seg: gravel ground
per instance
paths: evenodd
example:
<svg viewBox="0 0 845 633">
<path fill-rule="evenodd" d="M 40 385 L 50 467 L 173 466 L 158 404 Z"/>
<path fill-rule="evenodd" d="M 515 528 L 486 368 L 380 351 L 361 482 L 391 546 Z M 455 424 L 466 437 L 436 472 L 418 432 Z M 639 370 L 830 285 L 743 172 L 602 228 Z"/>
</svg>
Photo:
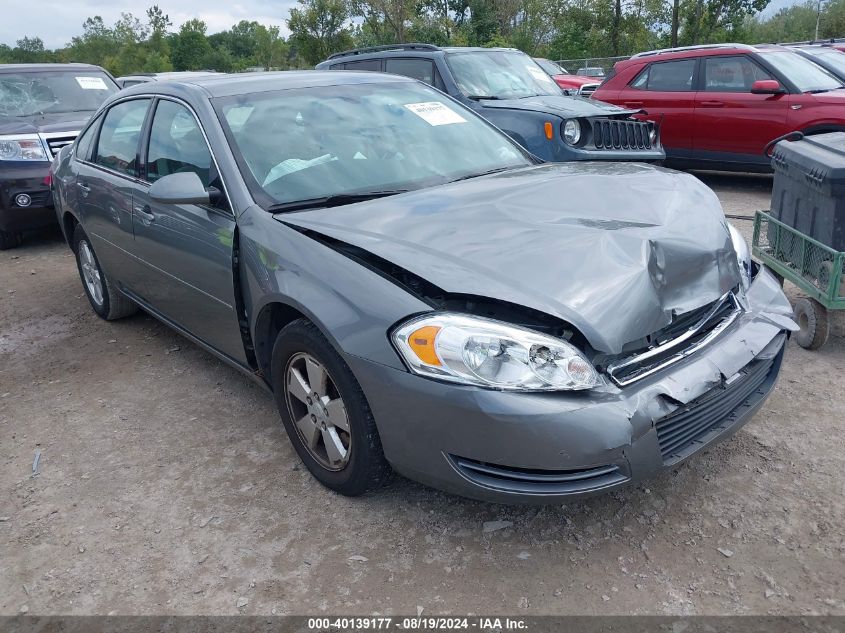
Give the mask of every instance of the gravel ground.
<svg viewBox="0 0 845 633">
<path fill-rule="evenodd" d="M 762 411 L 734 438 L 647 483 L 586 501 L 541 508 L 491 505 L 449 496 L 397 477 L 386 489 L 358 500 L 340 497 L 319 486 L 299 463 L 281 427 L 269 394 L 145 314 L 109 324 L 94 316 L 85 299 L 70 251 L 54 235 L 30 240 L 20 249 L 0 253 L 0 613 L 75 614 L 320 614 L 508 613 L 513 614 L 845 614 L 845 527 L 843 376 L 845 353 L 842 317 L 837 316 L 828 346 L 810 353 L 790 342 L 780 383 Z M 771 178 L 710 175 L 701 177 L 721 195 L 727 213 L 747 215 L 768 206 Z M 36 475 L 32 476 L 34 455 L 41 452 Z M 750 236 L 751 222 L 735 221 Z"/>
</svg>

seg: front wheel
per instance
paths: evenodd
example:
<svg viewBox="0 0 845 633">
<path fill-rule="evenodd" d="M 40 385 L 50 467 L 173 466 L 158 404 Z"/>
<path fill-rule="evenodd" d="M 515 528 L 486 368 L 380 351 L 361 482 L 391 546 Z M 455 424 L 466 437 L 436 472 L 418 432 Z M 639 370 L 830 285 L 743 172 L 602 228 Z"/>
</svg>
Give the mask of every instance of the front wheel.
<svg viewBox="0 0 845 633">
<path fill-rule="evenodd" d="M 325 486 L 347 496 L 356 496 L 378 487 L 388 478 L 390 468 L 384 457 L 376 425 L 363 392 L 346 363 L 317 328 L 307 320 L 300 319 L 284 327 L 279 334 L 273 350 L 271 381 L 278 409 L 287 433 L 297 453 L 313 476 Z"/>
</svg>

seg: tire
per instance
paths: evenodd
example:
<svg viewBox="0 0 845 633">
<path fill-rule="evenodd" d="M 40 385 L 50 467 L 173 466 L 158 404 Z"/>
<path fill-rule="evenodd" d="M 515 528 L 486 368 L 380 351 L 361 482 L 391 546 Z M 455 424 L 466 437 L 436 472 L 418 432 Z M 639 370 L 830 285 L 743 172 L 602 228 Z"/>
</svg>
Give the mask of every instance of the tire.
<svg viewBox="0 0 845 633">
<path fill-rule="evenodd" d="M 97 315 L 106 320 L 114 320 L 132 315 L 138 311 L 138 306 L 119 291 L 103 272 L 89 239 L 81 225 L 77 225 L 73 235 L 73 250 L 76 256 L 77 266 L 82 284 L 92 308 Z"/>
<path fill-rule="evenodd" d="M 376 424 L 363 391 L 346 363 L 315 325 L 303 318 L 289 324 L 280 331 L 273 349 L 271 371 L 271 383 L 280 415 L 287 433 L 297 453 L 313 476 L 326 487 L 346 496 L 357 496 L 381 486 L 392 472 L 384 456 Z M 322 375 L 319 371 L 325 371 L 325 379 L 311 379 Z"/>
<path fill-rule="evenodd" d="M 794 313 L 801 330 L 795 336 L 797 344 L 808 350 L 816 350 L 823 346 L 829 336 L 829 321 L 827 309 L 814 299 L 805 297 L 798 299 L 794 307 Z"/>
<path fill-rule="evenodd" d="M 11 232 L 3 230 L 0 230 L 0 250 L 8 250 L 20 246 L 22 242 L 22 233 L 18 232 Z"/>
</svg>

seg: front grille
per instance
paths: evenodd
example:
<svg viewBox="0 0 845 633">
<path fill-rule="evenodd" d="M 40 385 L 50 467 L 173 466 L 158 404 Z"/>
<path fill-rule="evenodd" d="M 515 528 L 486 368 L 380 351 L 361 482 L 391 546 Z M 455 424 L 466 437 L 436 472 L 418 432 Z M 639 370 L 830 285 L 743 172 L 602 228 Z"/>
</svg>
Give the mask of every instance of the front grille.
<svg viewBox="0 0 845 633">
<path fill-rule="evenodd" d="M 654 373 L 686 357 L 710 343 L 729 327 L 741 315 L 742 309 L 732 291 L 715 302 L 677 316 L 673 320 L 668 326 L 648 336 L 648 348 L 609 363 L 605 371 L 618 386 L 624 386 Z"/>
<path fill-rule="evenodd" d="M 776 358 L 753 361 L 731 380 L 716 388 L 709 391 L 697 399 L 681 407 L 666 417 L 656 422 L 657 437 L 664 464 L 670 465 L 686 457 L 734 424 L 742 415 L 761 401 L 772 387 L 782 356 L 782 350 Z"/>
<path fill-rule="evenodd" d="M 78 132 L 64 132 L 55 134 L 45 133 L 41 135 L 48 147 L 51 157 L 55 157 L 63 147 L 72 143 L 78 134 Z"/>
<path fill-rule="evenodd" d="M 598 149 L 617 150 L 652 149 L 650 134 L 654 125 L 650 122 L 645 122 L 630 120 L 604 119 L 593 119 L 592 124 L 594 146 Z"/>
<path fill-rule="evenodd" d="M 579 95 L 585 97 L 590 97 L 600 85 L 598 82 L 594 84 L 586 84 L 581 86 L 578 92 Z"/>
<path fill-rule="evenodd" d="M 570 494 L 587 492 L 601 489 L 625 482 L 629 479 L 626 469 L 619 465 L 613 464 L 583 469 L 565 470 L 550 470 L 524 469 L 487 463 L 450 455 L 453 466 L 465 477 L 475 483 L 486 487 L 509 492 L 535 494 Z"/>
</svg>

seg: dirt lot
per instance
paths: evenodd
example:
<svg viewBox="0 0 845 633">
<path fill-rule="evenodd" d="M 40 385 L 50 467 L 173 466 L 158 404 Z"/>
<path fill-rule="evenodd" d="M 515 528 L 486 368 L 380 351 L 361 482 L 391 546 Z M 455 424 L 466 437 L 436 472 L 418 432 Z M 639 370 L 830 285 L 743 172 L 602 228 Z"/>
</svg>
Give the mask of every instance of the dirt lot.
<svg viewBox="0 0 845 633">
<path fill-rule="evenodd" d="M 280 425 L 272 399 L 257 386 L 146 315 L 108 324 L 93 315 L 83 294 L 71 254 L 55 235 L 0 254 L 0 613 L 125 614 L 272 613 L 391 614 L 442 613 L 583 614 L 845 614 L 845 458 L 843 454 L 845 345 L 843 319 L 837 317 L 829 344 L 819 352 L 806 352 L 791 342 L 779 386 L 762 411 L 731 440 L 655 480 L 610 495 L 556 507 L 504 507 L 455 498 L 398 478 L 381 493 L 353 500 L 340 497 L 319 486 L 300 465 Z M 708 175 L 705 180 L 718 191 L 728 213 L 748 214 L 768 206 L 770 178 Z M 487 521 L 510 521 L 512 526 L 485 533 Z M 37 476 L 31 476 L 35 451 L 42 451 Z M 751 222 L 736 221 L 750 235 Z"/>
</svg>

